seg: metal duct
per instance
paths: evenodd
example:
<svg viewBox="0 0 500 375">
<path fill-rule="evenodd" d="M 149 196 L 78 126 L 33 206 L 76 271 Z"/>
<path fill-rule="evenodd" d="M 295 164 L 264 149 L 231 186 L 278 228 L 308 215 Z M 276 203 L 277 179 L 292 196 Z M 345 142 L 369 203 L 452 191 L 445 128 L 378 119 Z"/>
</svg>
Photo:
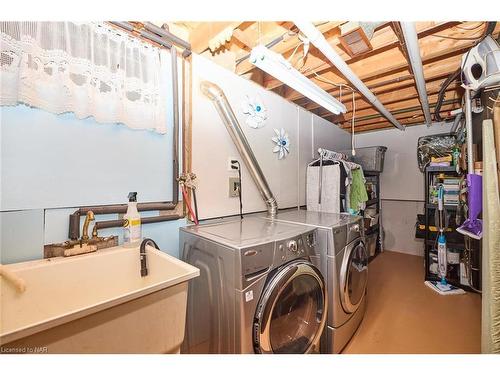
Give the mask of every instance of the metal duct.
<svg viewBox="0 0 500 375">
<path fill-rule="evenodd" d="M 257 161 L 254 154 L 230 105 L 222 89 L 218 85 L 204 80 L 201 84 L 201 89 L 202 93 L 212 100 L 224 124 L 241 156 L 251 175 L 262 197 L 266 204 L 269 216 L 274 217 L 277 213 L 278 207 L 277 202 Z"/>
<path fill-rule="evenodd" d="M 337 54 L 326 40 L 321 32 L 310 22 L 295 21 L 294 23 L 316 48 L 322 52 L 325 57 L 339 70 L 352 85 L 356 87 L 359 92 L 385 117 L 396 127 L 401 130 L 405 129 L 387 109 L 383 105 L 376 97 L 359 78 L 349 67 L 341 57 Z"/>
<path fill-rule="evenodd" d="M 410 60 L 411 66 L 420 100 L 425 119 L 427 126 L 431 126 L 431 116 L 427 93 L 426 84 L 423 71 L 423 68 L 418 41 L 418 38 L 415 26 L 413 22 L 401 22 L 400 24 L 404 38 L 407 52 Z"/>
</svg>

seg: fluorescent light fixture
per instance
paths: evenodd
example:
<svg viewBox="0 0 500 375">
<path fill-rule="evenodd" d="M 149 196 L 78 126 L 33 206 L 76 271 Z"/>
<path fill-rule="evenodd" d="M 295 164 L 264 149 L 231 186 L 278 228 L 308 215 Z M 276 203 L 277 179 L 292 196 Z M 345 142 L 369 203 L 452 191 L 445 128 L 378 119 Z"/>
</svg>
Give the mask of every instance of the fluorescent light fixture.
<svg viewBox="0 0 500 375">
<path fill-rule="evenodd" d="M 252 49 L 250 57 L 250 62 L 260 69 L 269 74 L 316 103 L 327 110 L 337 115 L 341 113 L 346 113 L 346 107 L 324 90 L 307 78 L 292 66 L 282 55 L 272 51 L 260 44 Z"/>
</svg>

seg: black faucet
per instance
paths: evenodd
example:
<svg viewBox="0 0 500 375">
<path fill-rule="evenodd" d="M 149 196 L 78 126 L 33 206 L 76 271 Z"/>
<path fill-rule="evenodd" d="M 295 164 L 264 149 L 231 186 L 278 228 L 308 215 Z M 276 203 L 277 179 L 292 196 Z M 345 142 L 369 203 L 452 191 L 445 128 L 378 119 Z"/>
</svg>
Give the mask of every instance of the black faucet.
<svg viewBox="0 0 500 375">
<path fill-rule="evenodd" d="M 140 255 L 141 273 L 141 277 L 144 277 L 148 275 L 147 261 L 146 250 L 146 245 L 149 245 L 159 250 L 159 248 L 157 244 L 152 239 L 146 238 L 142 241 L 142 242 L 140 246 Z"/>
</svg>

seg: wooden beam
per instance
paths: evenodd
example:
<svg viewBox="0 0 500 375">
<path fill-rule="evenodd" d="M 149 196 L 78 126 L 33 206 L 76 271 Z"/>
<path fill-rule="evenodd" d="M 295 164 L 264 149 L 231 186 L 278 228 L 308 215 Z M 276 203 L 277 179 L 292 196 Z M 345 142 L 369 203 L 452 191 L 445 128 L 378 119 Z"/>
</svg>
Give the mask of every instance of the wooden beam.
<svg viewBox="0 0 500 375">
<path fill-rule="evenodd" d="M 420 104 L 418 97 L 413 97 L 402 100 L 398 100 L 392 103 L 389 103 L 385 105 L 387 109 L 391 112 L 400 110 L 408 107 L 419 106 Z M 458 99 L 462 96 L 456 89 L 452 89 L 445 92 L 445 100 Z M 364 116 L 375 114 L 379 112 L 371 108 L 365 109 L 360 111 L 356 110 L 356 117 L 358 118 Z M 429 101 L 433 103 L 437 101 L 438 94 L 437 93 L 429 95 Z M 336 115 L 330 114 L 321 116 L 328 120 Z"/>
<path fill-rule="evenodd" d="M 380 100 L 388 109 L 396 110 L 400 109 L 397 104 L 409 100 L 419 98 L 417 91 L 412 87 L 409 88 L 384 94 L 379 96 Z M 364 106 L 358 106 L 358 101 L 356 104 L 356 116 L 359 117 L 372 111 L 378 113 L 371 105 L 371 104 L 363 100 Z M 442 82 L 436 81 L 427 86 L 428 88 L 428 95 L 430 96 L 438 94 Z M 450 85 L 444 95 L 452 95 L 457 92 L 461 92 L 459 83 L 455 82 Z M 352 102 L 348 104 L 346 100 L 346 106 L 348 109 L 348 115 L 352 110 Z M 331 113 L 323 109 L 320 113 L 325 116 Z M 306 107 L 307 110 L 311 109 Z"/>
<path fill-rule="evenodd" d="M 231 22 L 203 22 L 192 31 L 190 33 L 189 40 L 191 44 L 192 51 L 196 53 L 201 53 L 207 49 L 209 41 L 220 33 L 227 28 L 230 27 L 233 29 L 237 28 L 243 22 L 239 21 L 235 21 Z"/>
<path fill-rule="evenodd" d="M 378 130 L 386 128 L 393 128 L 393 125 L 385 119 L 380 119 L 371 123 L 366 123 L 362 125 L 355 125 L 355 133 L 372 130 Z M 400 123 L 405 125 L 420 124 L 425 124 L 425 119 L 423 115 L 424 114 L 416 115 L 412 113 L 408 113 L 403 115 L 397 115 L 396 117 Z M 456 108 L 461 105 L 457 102 L 456 104 L 450 104 L 445 106 L 439 113 L 445 113 Z M 350 126 L 346 125 L 341 127 L 343 129 L 347 131 L 350 130 Z"/>
<path fill-rule="evenodd" d="M 422 111 L 418 105 L 412 107 L 404 108 L 400 110 L 393 113 L 398 120 L 403 120 L 423 116 Z M 355 120 L 355 127 L 361 127 L 366 125 L 386 123 L 390 123 L 383 117 L 379 116 L 376 112 L 371 118 L 366 118 L 363 120 Z M 456 107 L 459 103 L 459 99 L 453 99 L 446 102 L 443 105 L 439 113 L 445 113 Z M 351 124 L 346 122 L 345 124 L 341 124 L 340 127 L 346 129 L 350 129 Z M 434 108 L 435 106 L 435 102 L 432 106 Z"/>
<path fill-rule="evenodd" d="M 380 87 L 377 89 L 372 90 L 374 94 L 382 96 L 382 94 L 393 93 L 397 91 L 410 88 L 414 88 L 414 82 L 403 81 L 403 84 L 389 84 L 389 85 Z M 447 72 L 445 73 L 441 73 L 426 79 L 427 85 L 428 90 L 438 90 L 443 81 L 450 74 Z M 310 101 L 307 99 L 302 102 L 294 102 L 297 104 L 304 106 L 306 109 L 311 110 L 317 108 L 321 108 L 317 103 Z M 346 92 L 344 101 L 346 105 L 352 102 L 351 94 L 347 93 Z M 358 109 L 370 108 L 372 105 L 364 106 L 360 105 L 358 102 L 356 105 Z M 355 98 L 356 101 L 364 99 L 360 94 L 356 93 Z M 328 112 L 324 108 L 322 112 Z M 411 81 L 413 79 L 410 77 Z"/>
</svg>

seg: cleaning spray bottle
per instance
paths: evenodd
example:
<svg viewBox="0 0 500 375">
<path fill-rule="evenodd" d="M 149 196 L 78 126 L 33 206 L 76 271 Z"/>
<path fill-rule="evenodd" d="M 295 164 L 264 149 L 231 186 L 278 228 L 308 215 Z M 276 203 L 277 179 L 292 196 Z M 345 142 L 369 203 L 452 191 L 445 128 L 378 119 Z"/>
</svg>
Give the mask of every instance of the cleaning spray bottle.
<svg viewBox="0 0 500 375">
<path fill-rule="evenodd" d="M 137 192 L 130 192 L 128 195 L 128 199 L 129 199 L 127 211 L 123 218 L 127 221 L 124 232 L 124 247 L 131 247 L 138 246 L 140 241 L 142 237 L 141 228 L 141 217 L 137 209 Z"/>
</svg>

